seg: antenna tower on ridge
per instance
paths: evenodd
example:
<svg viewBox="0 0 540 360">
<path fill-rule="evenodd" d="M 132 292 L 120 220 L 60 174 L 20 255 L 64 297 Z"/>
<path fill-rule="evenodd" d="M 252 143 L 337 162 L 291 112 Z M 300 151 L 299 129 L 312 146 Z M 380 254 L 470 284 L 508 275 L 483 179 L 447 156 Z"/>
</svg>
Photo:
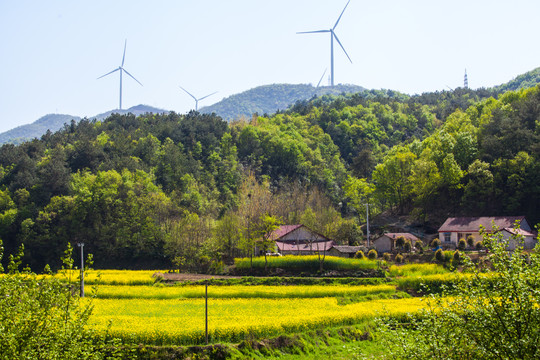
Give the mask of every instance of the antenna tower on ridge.
<svg viewBox="0 0 540 360">
<path fill-rule="evenodd" d="M 464 83 L 464 88 L 467 89 L 468 89 L 468 78 L 466 69 L 465 68 Z"/>
</svg>

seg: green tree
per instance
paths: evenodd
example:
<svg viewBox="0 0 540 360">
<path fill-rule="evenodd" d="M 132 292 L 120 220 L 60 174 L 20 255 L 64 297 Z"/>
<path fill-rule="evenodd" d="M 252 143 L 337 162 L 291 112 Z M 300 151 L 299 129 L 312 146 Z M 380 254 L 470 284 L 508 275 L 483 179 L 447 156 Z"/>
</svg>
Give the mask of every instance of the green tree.
<svg viewBox="0 0 540 360">
<path fill-rule="evenodd" d="M 268 259 L 268 253 L 275 248 L 275 239 L 272 238 L 273 231 L 277 229 L 281 224 L 281 220 L 273 216 L 267 215 L 269 214 L 264 214 L 255 225 L 255 233 L 257 237 L 257 241 L 256 242 L 259 249 L 264 253 L 265 263 L 265 272 L 267 271 Z"/>
<path fill-rule="evenodd" d="M 540 256 L 538 247 L 528 256 L 520 245 L 510 255 L 506 250 L 509 241 L 516 241 L 522 245 L 524 239 L 519 235 L 505 241 L 500 232 L 489 232 L 482 231 L 484 244 L 491 254 L 490 260 L 494 271 L 491 276 L 486 276 L 481 265 L 469 261 L 466 257 L 462 258 L 471 276 L 463 277 L 455 286 L 454 290 L 445 290 L 442 294 L 434 296 L 430 299 L 428 308 L 418 317 L 409 319 L 406 325 L 389 322 L 382 326 L 386 346 L 391 350 L 393 358 L 406 359 L 534 359 L 540 358 L 540 309 L 538 305 L 540 301 Z"/>
<path fill-rule="evenodd" d="M 92 308 L 91 302 L 82 303 L 77 295 L 73 294 L 72 289 L 66 285 L 65 280 L 58 277 L 44 277 L 28 272 L 19 272 L 15 267 L 13 273 L 0 276 L 0 360 L 18 359 L 22 360 L 29 359 L 114 359 L 118 357 L 105 352 L 105 343 L 98 335 L 88 328 L 88 323 Z M 71 255 L 72 249 L 68 247 L 64 259 L 65 267 L 69 269 L 72 265 Z"/>
</svg>

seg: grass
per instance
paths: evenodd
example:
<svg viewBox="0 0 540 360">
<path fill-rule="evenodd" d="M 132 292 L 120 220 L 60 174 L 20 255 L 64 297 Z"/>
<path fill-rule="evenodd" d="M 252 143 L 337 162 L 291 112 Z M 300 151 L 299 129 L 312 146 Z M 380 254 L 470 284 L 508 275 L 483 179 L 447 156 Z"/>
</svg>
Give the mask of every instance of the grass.
<svg viewBox="0 0 540 360">
<path fill-rule="evenodd" d="M 394 277 L 414 277 L 430 275 L 439 274 L 445 274 L 450 272 L 442 266 L 437 264 L 430 264 L 422 263 L 420 264 L 391 265 L 389 268 L 389 276 Z"/>
</svg>

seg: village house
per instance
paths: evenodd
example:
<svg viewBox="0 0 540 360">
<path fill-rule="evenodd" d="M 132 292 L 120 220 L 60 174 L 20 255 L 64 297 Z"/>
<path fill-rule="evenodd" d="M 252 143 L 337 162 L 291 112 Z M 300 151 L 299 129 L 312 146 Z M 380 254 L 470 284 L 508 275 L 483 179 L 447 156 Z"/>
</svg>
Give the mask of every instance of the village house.
<svg viewBox="0 0 540 360">
<path fill-rule="evenodd" d="M 365 247 L 359 246 L 339 245 L 335 245 L 328 251 L 328 255 L 332 256 L 350 258 L 354 258 L 357 252 L 361 250 L 365 253 L 367 249 Z"/>
<path fill-rule="evenodd" d="M 276 244 L 276 248 L 277 252 L 283 255 L 310 255 L 327 252 L 333 247 L 334 242 L 328 238 L 315 232 L 302 224 L 298 224 L 296 225 L 283 225 L 274 230 L 270 236 L 270 239 L 274 240 Z"/>
<path fill-rule="evenodd" d="M 373 245 L 377 252 L 381 254 L 386 252 L 391 253 L 395 248 L 395 241 L 398 237 L 402 236 L 406 239 L 410 241 L 413 247 L 415 243 L 419 238 L 412 234 L 408 233 L 385 233 L 380 236 L 373 241 Z"/>
<path fill-rule="evenodd" d="M 535 236 L 530 226 L 524 216 L 500 216 L 496 217 L 456 217 L 448 218 L 438 230 L 439 236 L 442 246 L 447 247 L 457 247 L 459 240 L 463 239 L 467 240 L 468 237 L 472 237 L 475 243 L 482 240 L 480 233 L 480 226 L 483 226 L 487 232 L 492 232 L 493 224 L 496 228 L 496 231 L 502 231 L 504 239 L 508 239 L 513 235 L 519 234 L 525 237 L 524 248 L 529 249 L 533 248 L 536 243 Z M 510 250 L 516 247 L 515 242 L 511 242 L 508 247 Z M 517 223 L 520 229 L 515 228 Z"/>
</svg>

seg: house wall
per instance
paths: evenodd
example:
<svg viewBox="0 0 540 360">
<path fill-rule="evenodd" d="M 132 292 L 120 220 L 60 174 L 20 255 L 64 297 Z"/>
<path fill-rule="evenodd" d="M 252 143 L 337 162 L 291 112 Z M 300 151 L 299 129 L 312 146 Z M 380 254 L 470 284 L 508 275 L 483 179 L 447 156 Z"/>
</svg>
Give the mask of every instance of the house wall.
<svg viewBox="0 0 540 360">
<path fill-rule="evenodd" d="M 439 237 L 442 246 L 453 246 L 457 247 L 459 239 L 463 238 L 466 240 L 469 234 L 474 238 L 474 242 L 483 241 L 482 237 L 479 232 L 467 233 L 466 234 L 467 236 L 459 236 L 466 233 L 451 232 L 450 233 L 450 242 L 447 242 L 445 236 L 448 233 L 440 232 Z M 536 245 L 536 241 L 533 236 L 526 236 L 524 240 L 524 249 L 532 249 Z M 512 235 L 508 232 L 503 230 L 503 238 L 508 241 Z M 508 250 L 514 250 L 516 246 L 515 241 L 511 241 L 508 246 Z"/>
<path fill-rule="evenodd" d="M 393 240 L 386 236 L 382 236 L 378 238 L 372 243 L 375 248 L 379 253 L 390 252 L 392 251 Z"/>
<path fill-rule="evenodd" d="M 457 247 L 460 238 L 461 239 L 462 238 L 466 240 L 470 236 L 474 237 L 473 238 L 475 243 L 482 240 L 482 237 L 479 232 L 439 232 L 439 239 L 441 242 L 441 244 L 444 248 L 445 244 L 447 246 L 452 246 Z M 447 241 L 447 237 L 446 234 L 450 234 L 450 241 Z"/>
<path fill-rule="evenodd" d="M 515 249 L 517 245 L 517 241 L 515 239 L 511 239 L 512 235 L 512 234 L 507 231 L 504 230 L 502 231 L 503 235 L 503 239 L 507 241 L 508 241 L 507 251 L 508 250 L 513 250 Z M 536 241 L 533 236 L 525 236 L 523 245 L 524 249 L 531 249 L 535 247 L 536 243 Z"/>
<path fill-rule="evenodd" d="M 342 257 L 347 258 L 354 257 L 355 254 L 353 253 L 345 253 L 341 252 L 334 248 L 332 248 L 326 253 L 331 256 Z"/>
<path fill-rule="evenodd" d="M 323 237 L 315 233 L 310 232 L 309 230 L 303 227 L 301 227 L 297 229 L 282 237 L 281 238 L 280 240 L 287 241 L 307 240 L 312 241 L 323 241 L 328 240 Z"/>
</svg>

